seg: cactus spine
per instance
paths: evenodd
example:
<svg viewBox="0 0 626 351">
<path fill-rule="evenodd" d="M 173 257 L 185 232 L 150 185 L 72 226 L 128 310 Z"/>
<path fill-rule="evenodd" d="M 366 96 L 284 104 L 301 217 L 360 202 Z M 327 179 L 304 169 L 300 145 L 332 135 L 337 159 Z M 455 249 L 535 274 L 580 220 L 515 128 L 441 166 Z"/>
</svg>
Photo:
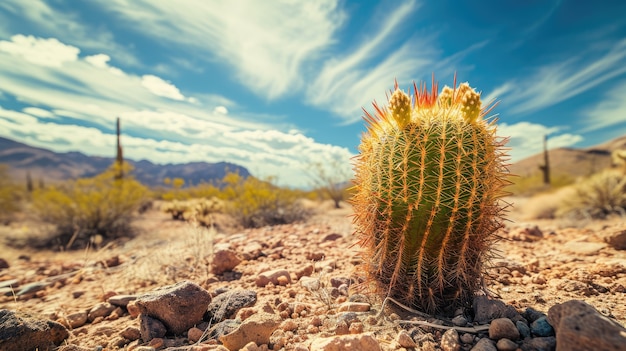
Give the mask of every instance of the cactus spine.
<svg viewBox="0 0 626 351">
<path fill-rule="evenodd" d="M 502 148 L 504 141 L 496 136 L 495 120 L 487 121 L 483 118 L 491 109 L 482 107 L 479 95 L 466 82 L 455 88 L 444 87 L 439 97 L 434 79 L 429 93 L 424 83 L 419 88 L 414 84 L 414 95 L 411 97 L 399 89 L 397 83 L 386 108 L 381 108 L 374 102 L 375 114 L 366 113 L 367 132 L 363 134 L 358 155 L 355 160 L 355 193 L 352 199 L 358 244 L 364 249 L 364 269 L 369 282 L 374 282 L 379 292 L 428 313 L 447 313 L 470 303 L 473 295 L 481 286 L 482 265 L 496 236 L 494 232 L 502 226 L 502 208 L 499 203 L 507 171 L 502 161 L 505 156 Z"/>
</svg>

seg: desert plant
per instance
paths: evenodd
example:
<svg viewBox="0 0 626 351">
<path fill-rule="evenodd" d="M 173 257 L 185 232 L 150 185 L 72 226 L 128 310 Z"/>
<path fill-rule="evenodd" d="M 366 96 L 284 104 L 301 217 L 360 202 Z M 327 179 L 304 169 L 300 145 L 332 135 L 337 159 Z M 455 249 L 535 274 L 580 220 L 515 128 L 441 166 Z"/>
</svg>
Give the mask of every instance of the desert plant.
<svg viewBox="0 0 626 351">
<path fill-rule="evenodd" d="M 0 223 L 8 224 L 12 221 L 15 214 L 20 208 L 20 203 L 23 196 L 22 192 L 18 185 L 11 181 L 8 174 L 8 166 L 4 165 L 0 165 Z"/>
<path fill-rule="evenodd" d="M 386 107 L 380 107 L 374 102 L 375 115 L 366 112 L 367 132 L 363 134 L 358 155 L 355 160 L 355 194 L 352 199 L 358 242 L 363 249 L 364 273 L 382 295 L 428 313 L 449 313 L 457 307 L 469 305 L 474 293 L 480 289 L 483 263 L 488 256 L 491 245 L 498 236 L 494 233 L 502 226 L 503 208 L 499 199 L 504 195 L 503 188 L 507 183 L 503 148 L 504 140 L 496 136 L 495 119 L 487 120 L 483 118 L 491 109 L 482 105 L 479 95 L 466 82 L 455 88 L 444 87 L 438 97 L 437 86 L 433 79 L 431 91 L 423 83 L 418 90 L 415 84 L 413 97 L 398 89 L 397 83 Z"/>
<path fill-rule="evenodd" d="M 572 196 L 564 200 L 557 212 L 557 217 L 568 217 L 577 219 L 594 218 L 604 218 L 613 214 L 622 215 L 626 215 L 626 177 L 623 171 L 619 169 L 609 169 L 585 179 L 578 184 L 574 185 L 575 190 Z"/>
<path fill-rule="evenodd" d="M 349 185 L 349 180 L 352 176 L 350 171 L 340 163 L 343 161 L 334 157 L 329 163 L 315 162 L 309 166 L 309 174 L 315 187 L 323 196 L 333 200 L 335 208 L 341 208 L 340 204 L 346 197 L 347 189 Z"/>
<path fill-rule="evenodd" d="M 34 192 L 32 208 L 41 219 L 56 226 L 56 231 L 53 236 L 54 240 L 67 248 L 71 248 L 74 243 L 87 242 L 91 236 L 100 235 L 106 239 L 110 239 L 132 235 L 131 221 L 134 214 L 145 201 L 148 194 L 147 189 L 129 175 L 130 167 L 123 169 L 124 178 L 119 180 L 119 166 L 115 165 L 100 175 L 90 178 L 86 178 L 67 183 L 61 186 L 51 186 L 45 189 L 38 189 Z"/>
<path fill-rule="evenodd" d="M 260 227 L 268 225 L 286 224 L 305 219 L 310 214 L 298 201 L 302 193 L 293 190 L 279 187 L 272 184 L 272 178 L 262 180 L 252 177 L 245 178 L 236 173 L 228 173 L 223 180 L 222 196 L 227 201 L 224 208 L 225 212 L 233 217 L 244 227 Z"/>
</svg>

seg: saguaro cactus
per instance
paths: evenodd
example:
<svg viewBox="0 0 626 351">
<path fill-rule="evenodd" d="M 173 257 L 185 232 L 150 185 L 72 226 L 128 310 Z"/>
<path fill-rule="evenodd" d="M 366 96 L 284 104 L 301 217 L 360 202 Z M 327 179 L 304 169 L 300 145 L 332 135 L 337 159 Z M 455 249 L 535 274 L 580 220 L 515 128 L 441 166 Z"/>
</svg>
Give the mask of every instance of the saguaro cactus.
<svg viewBox="0 0 626 351">
<path fill-rule="evenodd" d="M 495 120 L 488 121 L 483 118 L 491 109 L 482 106 L 480 95 L 466 83 L 451 88 L 444 87 L 439 97 L 434 79 L 429 93 L 425 84 L 415 86 L 412 97 L 398 89 L 397 82 L 387 107 L 380 108 L 375 102 L 373 115 L 365 111 L 367 130 L 362 137 L 359 154 L 355 160 L 355 193 L 352 198 L 358 243 L 363 247 L 364 271 L 380 293 L 428 313 L 446 313 L 471 302 L 473 294 L 480 288 L 483 263 L 496 236 L 495 231 L 502 226 L 502 207 L 499 203 L 507 172 L 502 147 L 505 141 L 496 136 Z"/>
</svg>

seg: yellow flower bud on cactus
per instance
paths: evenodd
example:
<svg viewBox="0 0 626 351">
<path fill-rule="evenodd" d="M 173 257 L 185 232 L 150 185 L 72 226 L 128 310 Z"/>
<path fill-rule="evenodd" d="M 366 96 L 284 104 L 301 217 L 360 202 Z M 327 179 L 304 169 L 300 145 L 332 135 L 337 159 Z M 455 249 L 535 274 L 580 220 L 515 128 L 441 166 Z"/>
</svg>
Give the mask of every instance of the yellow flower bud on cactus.
<svg viewBox="0 0 626 351">
<path fill-rule="evenodd" d="M 352 199 L 355 213 L 354 220 L 359 243 L 364 249 L 364 272 L 382 294 L 429 313 L 452 312 L 458 306 L 469 306 L 472 296 L 481 286 L 482 265 L 496 236 L 495 232 L 502 226 L 502 211 L 499 201 L 507 172 L 503 162 L 503 141 L 495 136 L 496 126 L 483 118 L 488 111 L 482 107 L 479 95 L 465 82 L 457 88 L 445 87 L 439 97 L 434 80 L 430 93 L 422 83 L 419 89 L 414 85 L 413 99 L 397 88 L 390 98 L 387 109 L 374 105 L 376 113 L 372 115 L 366 112 L 367 132 L 363 135 L 355 165 L 355 193 Z"/>
</svg>

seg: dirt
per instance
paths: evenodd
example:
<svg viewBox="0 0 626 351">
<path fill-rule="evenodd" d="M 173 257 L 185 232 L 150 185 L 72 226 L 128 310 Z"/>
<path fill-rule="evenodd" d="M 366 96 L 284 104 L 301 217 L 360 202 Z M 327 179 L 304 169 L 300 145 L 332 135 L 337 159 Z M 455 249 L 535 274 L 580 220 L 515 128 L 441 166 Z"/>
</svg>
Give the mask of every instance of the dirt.
<svg viewBox="0 0 626 351">
<path fill-rule="evenodd" d="M 283 349 L 292 349 L 299 345 L 309 345 L 313 339 L 337 334 L 337 307 L 358 291 L 350 288 L 349 295 L 330 296 L 323 287 L 330 287 L 332 278 L 358 278 L 359 272 L 354 267 L 359 261 L 358 250 L 355 246 L 349 206 L 336 210 L 325 204 L 320 206 L 318 214 L 305 223 L 246 230 L 228 234 L 215 232 L 173 220 L 166 214 L 153 210 L 141 215 L 136 222 L 140 234 L 132 239 L 72 252 L 28 251 L 2 247 L 0 255 L 11 267 L 0 270 L 0 282 L 18 279 L 12 294 L 0 296 L 0 308 L 40 314 L 59 321 L 76 312 L 88 310 L 114 294 L 141 294 L 162 286 L 186 280 L 193 281 L 212 293 L 223 288 L 253 290 L 257 292 L 257 301 L 251 313 L 265 305 L 276 306 L 283 302 L 306 305 L 304 312 L 286 317 L 280 327 L 286 330 Z M 552 220 L 518 221 L 522 216 L 513 209 L 508 222 L 495 249 L 499 257 L 492 260 L 486 283 L 491 294 L 521 311 L 529 307 L 545 313 L 551 306 L 573 299 L 585 300 L 603 314 L 626 325 L 626 251 L 615 249 L 605 243 L 605 238 L 617 231 L 626 230 L 626 220 L 620 219 L 571 224 Z M 109 344 L 127 327 L 139 328 L 139 320 L 125 313 L 73 329 L 65 343 L 92 348 L 102 345 L 107 349 L 116 349 Z M 238 253 L 245 253 L 249 244 L 255 242 L 261 246 L 263 254 L 257 258 L 244 259 L 233 271 L 217 276 L 210 272 L 212 250 L 218 243 L 228 243 Z M 366 324 L 347 333 L 373 332 L 383 349 L 396 349 L 393 342 L 402 329 L 393 323 Z M 256 286 L 255 281 L 260 273 L 274 269 L 288 269 L 293 282 L 284 286 L 270 284 L 264 287 Z M 309 265 L 314 269 L 309 275 L 320 280 L 323 289 L 313 291 L 302 287 L 296 276 Z M 1 230 L 12 235 L 27 234 L 35 229 L 33 223 L 12 223 Z M 16 296 L 28 283 L 46 283 L 40 290 Z M 365 294 L 373 311 L 381 310 L 380 298 Z M 320 327 L 311 328 L 311 319 L 319 316 Z M 125 345 L 129 349 L 142 344 L 137 340 Z"/>
</svg>

